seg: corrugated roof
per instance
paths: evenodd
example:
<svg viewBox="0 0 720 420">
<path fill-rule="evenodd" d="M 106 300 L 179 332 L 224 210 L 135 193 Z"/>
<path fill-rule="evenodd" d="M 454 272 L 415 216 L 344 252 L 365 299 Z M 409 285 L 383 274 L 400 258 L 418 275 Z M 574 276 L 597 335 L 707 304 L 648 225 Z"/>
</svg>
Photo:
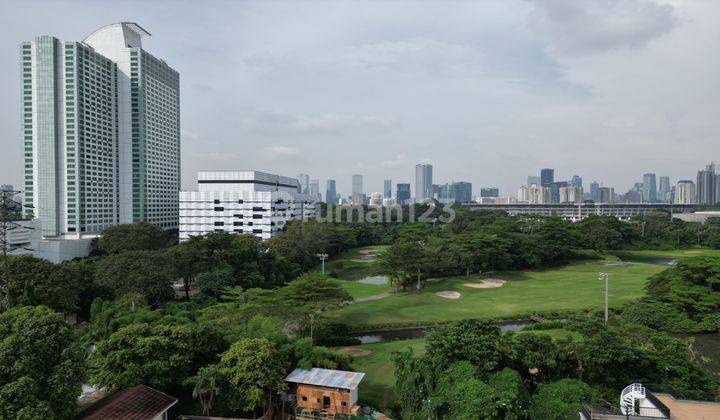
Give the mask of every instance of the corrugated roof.
<svg viewBox="0 0 720 420">
<path fill-rule="evenodd" d="M 314 368 L 309 371 L 301 368 L 297 368 L 285 378 L 287 382 L 346 389 L 356 389 L 363 378 L 365 374 L 360 372 L 352 372 L 318 368 Z"/>
<path fill-rule="evenodd" d="M 151 420 L 162 414 L 179 400 L 166 394 L 144 385 L 138 385 L 131 388 L 127 388 L 119 391 L 97 402 L 78 415 L 77 418 L 83 420 Z"/>
</svg>

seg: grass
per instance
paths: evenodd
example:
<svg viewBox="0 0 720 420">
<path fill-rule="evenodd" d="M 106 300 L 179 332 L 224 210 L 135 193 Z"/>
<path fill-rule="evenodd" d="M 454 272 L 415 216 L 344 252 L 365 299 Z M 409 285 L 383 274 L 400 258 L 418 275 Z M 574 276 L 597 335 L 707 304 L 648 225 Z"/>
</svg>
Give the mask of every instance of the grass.
<svg viewBox="0 0 720 420">
<path fill-rule="evenodd" d="M 387 245 L 375 245 L 351 249 L 337 258 L 326 262 L 326 273 L 330 273 L 334 270 L 337 274 L 339 279 L 346 280 L 359 280 L 366 277 L 380 274 L 379 268 L 374 260 L 361 259 L 362 253 L 370 252 L 378 254 L 384 251 Z"/>
<path fill-rule="evenodd" d="M 520 316 L 532 313 L 601 309 L 604 303 L 604 283 L 598 279 L 598 272 L 610 272 L 610 307 L 616 307 L 644 295 L 644 286 L 648 278 L 666 268 L 659 265 L 633 263 L 626 266 L 607 264 L 601 261 L 575 263 L 554 269 L 493 273 L 491 277 L 498 277 L 508 281 L 503 287 L 491 289 L 476 289 L 464 286 L 465 278 L 448 278 L 426 284 L 421 291 L 409 291 L 378 300 L 350 305 L 338 310 L 335 315 L 348 324 L 368 326 L 386 324 L 445 322 L 471 318 L 498 318 Z M 435 292 L 447 290 L 461 292 L 460 299 L 448 299 L 437 296 Z M 483 277 L 471 277 L 470 281 L 480 281 Z"/>
<path fill-rule="evenodd" d="M 626 260 L 635 260 L 639 261 L 646 260 L 650 261 L 654 259 L 679 259 L 700 256 L 720 257 L 720 249 L 698 248 L 693 248 L 689 249 L 661 250 L 633 250 L 613 251 L 612 254 Z"/>
<path fill-rule="evenodd" d="M 362 298 L 379 294 L 388 291 L 392 287 L 388 284 L 384 285 L 377 285 L 362 283 L 357 281 L 339 280 L 335 280 L 354 298 Z"/>
<path fill-rule="evenodd" d="M 391 356 L 393 352 L 405 350 L 410 347 L 417 356 L 425 353 L 425 339 L 420 339 L 407 340 L 368 344 L 355 346 L 372 352 L 368 355 L 356 358 L 352 364 L 353 368 L 357 371 L 367 373 L 359 388 L 359 395 L 362 400 L 382 411 L 396 399 L 395 387 L 395 380 Z"/>
</svg>

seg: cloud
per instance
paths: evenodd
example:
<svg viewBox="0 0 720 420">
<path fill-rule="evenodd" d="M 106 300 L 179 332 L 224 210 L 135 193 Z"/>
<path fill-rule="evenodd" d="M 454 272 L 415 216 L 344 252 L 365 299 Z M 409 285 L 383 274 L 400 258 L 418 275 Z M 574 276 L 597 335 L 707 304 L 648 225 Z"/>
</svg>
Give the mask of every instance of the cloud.
<svg viewBox="0 0 720 420">
<path fill-rule="evenodd" d="M 382 161 L 380 165 L 387 168 L 395 168 L 407 165 L 406 153 L 400 153 L 394 158 Z"/>
<path fill-rule="evenodd" d="M 587 0 L 537 0 L 532 3 L 536 6 L 530 17 L 530 27 L 550 45 L 551 49 L 564 54 L 575 55 L 591 53 L 626 47 L 635 48 L 640 47 L 652 40 L 670 32 L 677 23 L 673 7 L 669 5 L 662 5 L 646 0 L 609 0 L 605 1 Z"/>
<path fill-rule="evenodd" d="M 268 146 L 263 148 L 262 150 L 265 155 L 271 158 L 286 158 L 298 156 L 300 154 L 300 150 L 294 147 L 278 145 L 273 146 Z"/>
<path fill-rule="evenodd" d="M 387 118 L 368 115 L 342 115 L 330 114 L 310 116 L 274 111 L 265 111 L 246 109 L 237 113 L 237 123 L 240 129 L 255 135 L 344 135 L 356 133 L 369 133 L 392 130 L 397 122 Z"/>
</svg>

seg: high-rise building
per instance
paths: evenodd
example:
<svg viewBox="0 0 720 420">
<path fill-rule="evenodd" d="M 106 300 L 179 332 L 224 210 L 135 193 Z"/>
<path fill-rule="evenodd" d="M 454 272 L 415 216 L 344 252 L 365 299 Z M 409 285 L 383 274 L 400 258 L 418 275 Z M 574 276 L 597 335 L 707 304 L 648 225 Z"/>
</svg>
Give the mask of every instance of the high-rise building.
<svg viewBox="0 0 720 420">
<path fill-rule="evenodd" d="M 359 174 L 354 174 L 356 175 L 352 175 L 352 193 L 353 195 L 357 193 L 364 194 L 363 185 L 363 176 Z"/>
<path fill-rule="evenodd" d="M 528 192 L 528 202 L 531 204 L 547 204 L 551 203 L 551 192 L 549 187 L 544 187 L 534 184 L 529 187 Z"/>
<path fill-rule="evenodd" d="M 315 179 L 310 181 L 310 188 L 309 195 L 316 201 L 322 201 L 321 192 L 320 194 L 319 185 L 319 180 Z"/>
<path fill-rule="evenodd" d="M 570 183 L 571 186 L 577 188 L 581 188 L 583 187 L 583 183 L 582 178 L 578 175 L 573 175 L 571 180 Z"/>
<path fill-rule="evenodd" d="M 410 204 L 409 203 L 411 196 L 410 184 L 406 183 L 396 183 L 396 198 L 397 204 L 402 205 Z"/>
<path fill-rule="evenodd" d="M 308 174 L 299 174 L 297 177 L 299 184 L 299 192 L 302 194 L 309 194 L 310 192 L 310 178 Z"/>
<path fill-rule="evenodd" d="M 215 231 L 254 235 L 266 240 L 283 229 L 288 221 L 308 219 L 315 216 L 315 204 L 314 197 L 299 193 L 298 179 L 255 171 L 232 172 L 228 171 L 198 172 L 198 191 L 181 191 L 179 197 L 180 214 L 179 219 L 179 237 L 182 242 L 193 236 L 200 236 Z"/>
<path fill-rule="evenodd" d="M 599 193 L 599 198 L 598 202 L 601 203 L 614 203 L 615 201 L 615 195 L 614 188 L 608 187 L 600 187 L 599 190 L 598 195 Z"/>
<path fill-rule="evenodd" d="M 388 179 L 389 180 L 384 180 L 384 192 L 383 197 L 386 198 L 391 198 L 392 196 L 392 181 Z"/>
<path fill-rule="evenodd" d="M 521 203 L 524 203 L 529 202 L 529 190 L 528 186 L 524 185 L 521 185 L 518 190 L 517 195 L 517 201 Z M 536 184 L 530 184 L 533 185 L 538 185 Z"/>
<path fill-rule="evenodd" d="M 378 207 L 383 205 L 383 199 L 384 197 L 382 193 L 376 192 L 370 193 L 370 197 L 368 201 L 368 205 L 371 206 Z"/>
<path fill-rule="evenodd" d="M 486 188 L 481 188 L 480 195 L 482 197 L 499 197 L 499 188 L 497 187 L 484 187 Z"/>
<path fill-rule="evenodd" d="M 529 187 L 533 185 L 537 185 L 540 186 L 541 184 L 541 178 L 538 176 L 528 176 L 526 186 Z"/>
<path fill-rule="evenodd" d="M 432 187 L 432 165 L 428 164 L 417 164 L 415 168 L 415 201 L 419 203 L 429 198 L 433 198 Z"/>
<path fill-rule="evenodd" d="M 705 169 L 698 171 L 696 181 L 696 186 L 697 204 L 708 205 L 712 205 L 720 202 L 720 175 L 720 165 L 714 162 L 705 166 Z"/>
<path fill-rule="evenodd" d="M 451 182 L 441 187 L 438 193 L 438 200 L 442 203 L 451 203 L 455 202 L 462 203 L 468 203 L 472 201 L 472 184 L 468 182 Z"/>
<path fill-rule="evenodd" d="M 540 180 L 540 186 L 547 187 L 549 187 L 554 181 L 554 169 L 550 168 L 543 168 L 545 169 L 541 169 Z"/>
<path fill-rule="evenodd" d="M 577 187 L 570 185 L 566 186 L 559 187 L 559 203 L 568 203 L 581 204 L 583 201 L 583 191 L 582 187 Z"/>
<path fill-rule="evenodd" d="M 674 204 L 697 204 L 696 187 L 694 182 L 690 180 L 681 180 L 676 183 L 675 189 Z"/>
<path fill-rule="evenodd" d="M 670 197 L 671 191 L 670 180 L 669 176 L 659 176 L 658 197 L 658 202 L 670 202 Z"/>
<path fill-rule="evenodd" d="M 95 236 L 106 228 L 122 223 L 145 221 L 166 229 L 178 227 L 178 197 L 180 185 L 180 111 L 179 74 L 164 61 L 153 56 L 142 48 L 141 37 L 151 35 L 135 23 L 121 22 L 100 28 L 80 42 L 62 42 L 51 36 L 41 36 L 21 44 L 23 132 L 25 164 L 25 200 L 33 206 L 26 210 L 28 216 L 39 218 L 43 237 L 67 239 Z"/>
<path fill-rule="evenodd" d="M 643 187 L 642 194 L 643 202 L 648 203 L 657 203 L 657 194 L 656 175 L 653 173 L 647 173 L 643 175 Z"/>
<path fill-rule="evenodd" d="M 593 181 L 590 185 L 590 192 L 591 200 L 594 202 L 600 202 L 600 197 L 599 190 L 600 186 L 598 182 L 597 181 Z"/>
<path fill-rule="evenodd" d="M 338 204 L 338 200 L 336 188 L 336 181 L 331 179 L 326 181 L 326 192 L 325 203 L 334 205 Z"/>
<path fill-rule="evenodd" d="M 568 186 L 568 182 L 564 181 L 556 181 L 558 182 L 553 182 L 548 186 L 550 190 L 551 197 L 549 203 L 560 203 L 560 189 Z"/>
</svg>

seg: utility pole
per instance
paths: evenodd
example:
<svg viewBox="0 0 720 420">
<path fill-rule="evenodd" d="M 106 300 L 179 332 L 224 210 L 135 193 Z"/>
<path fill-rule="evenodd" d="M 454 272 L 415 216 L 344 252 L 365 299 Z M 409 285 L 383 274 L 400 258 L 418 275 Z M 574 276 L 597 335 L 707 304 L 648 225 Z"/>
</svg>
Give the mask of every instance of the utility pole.
<svg viewBox="0 0 720 420">
<path fill-rule="evenodd" d="M 605 283 L 605 292 L 604 313 L 604 319 L 607 324 L 608 318 L 608 291 L 609 273 L 600 272 L 599 275 L 599 279 L 602 280 L 604 279 Z"/>
<path fill-rule="evenodd" d="M 10 309 L 14 303 L 11 295 L 10 286 L 10 274 L 8 258 L 8 254 L 13 251 L 19 249 L 29 249 L 11 244 L 7 233 L 22 226 L 10 218 L 11 213 L 16 212 L 22 213 L 22 205 L 13 198 L 22 191 L 12 190 L 0 190 L 0 246 L 2 253 L 2 281 L 0 284 L 0 311 Z M 32 229 L 32 227 L 26 226 L 23 228 Z"/>
<path fill-rule="evenodd" d="M 328 257 L 328 254 L 324 253 L 320 253 L 316 255 L 321 261 L 321 272 L 324 276 L 325 272 L 325 262 Z"/>
</svg>

